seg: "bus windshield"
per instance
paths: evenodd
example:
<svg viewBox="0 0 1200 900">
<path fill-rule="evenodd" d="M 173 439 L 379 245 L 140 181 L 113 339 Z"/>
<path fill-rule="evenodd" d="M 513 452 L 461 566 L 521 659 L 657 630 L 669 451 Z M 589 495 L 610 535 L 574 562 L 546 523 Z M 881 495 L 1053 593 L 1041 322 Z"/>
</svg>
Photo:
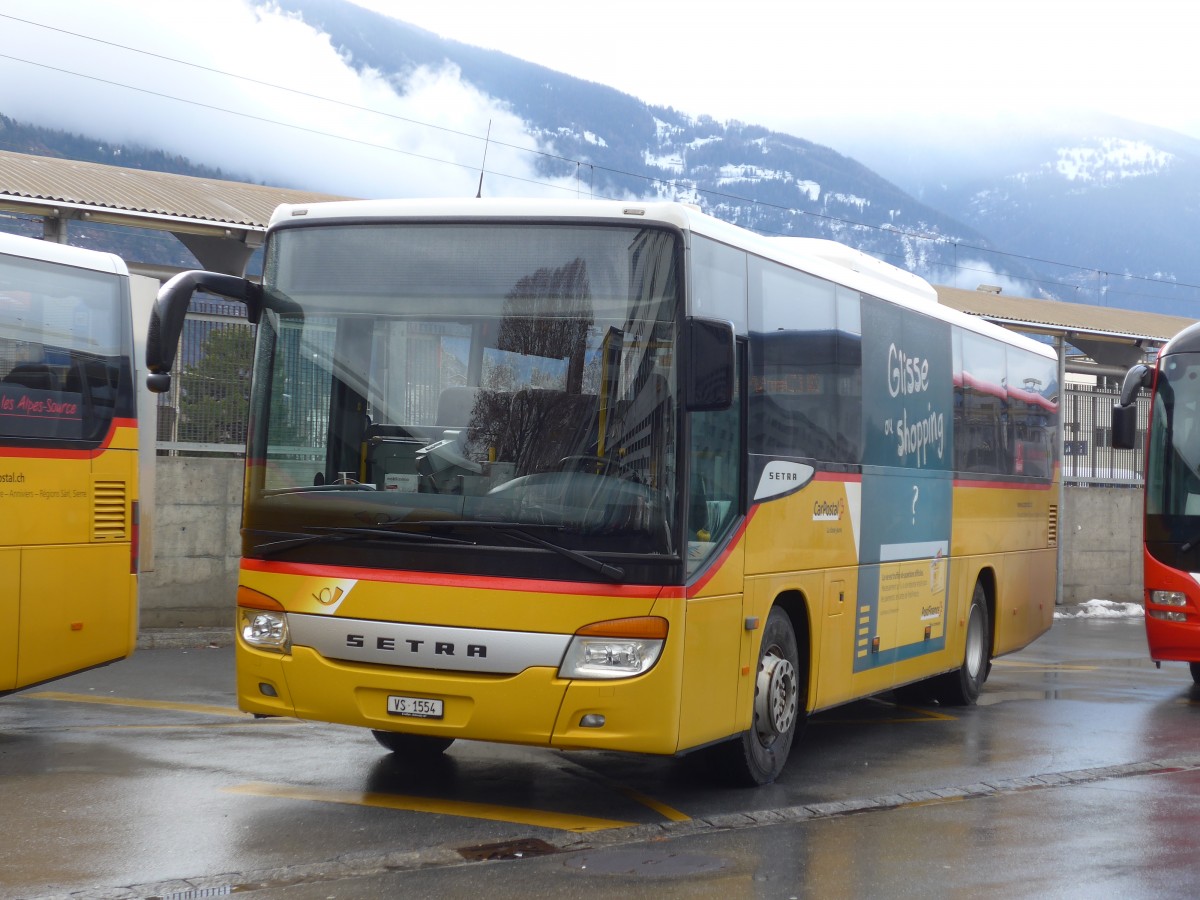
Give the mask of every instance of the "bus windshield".
<svg viewBox="0 0 1200 900">
<path fill-rule="evenodd" d="M 1174 353 L 1162 361 L 1156 386 L 1156 399 L 1150 424 L 1150 450 L 1146 482 L 1146 515 L 1169 517 L 1200 516 L 1200 353 Z M 1190 540 L 1196 535 L 1182 535 L 1177 540 Z"/>
<path fill-rule="evenodd" d="M 676 555 L 677 401 L 674 345 L 680 306 L 677 237 L 668 230 L 595 225 L 339 224 L 279 229 L 273 236 L 264 273 L 265 306 L 255 366 L 246 504 L 247 556 L 301 548 L 310 558 L 352 552 L 360 565 L 397 568 L 397 552 L 420 546 L 421 568 L 438 567 L 436 548 L 466 542 L 479 547 L 555 548 L 599 554 Z"/>
</svg>

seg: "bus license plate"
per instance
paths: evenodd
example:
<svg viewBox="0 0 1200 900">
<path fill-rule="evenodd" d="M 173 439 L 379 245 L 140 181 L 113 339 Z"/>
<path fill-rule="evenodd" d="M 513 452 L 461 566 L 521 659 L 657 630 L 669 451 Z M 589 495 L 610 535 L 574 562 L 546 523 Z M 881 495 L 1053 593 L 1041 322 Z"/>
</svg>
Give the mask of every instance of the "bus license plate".
<svg viewBox="0 0 1200 900">
<path fill-rule="evenodd" d="M 443 718 L 443 701 L 439 699 L 418 698 L 401 696 L 388 696 L 388 712 L 393 715 L 422 718 Z"/>
</svg>

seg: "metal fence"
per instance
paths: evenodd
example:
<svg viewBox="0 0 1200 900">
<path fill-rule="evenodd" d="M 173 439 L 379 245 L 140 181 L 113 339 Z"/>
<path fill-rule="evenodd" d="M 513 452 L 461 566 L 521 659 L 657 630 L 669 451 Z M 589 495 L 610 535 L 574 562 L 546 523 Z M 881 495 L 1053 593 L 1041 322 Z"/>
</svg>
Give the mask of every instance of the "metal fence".
<svg viewBox="0 0 1200 900">
<path fill-rule="evenodd" d="M 158 395 L 157 447 L 161 455 L 243 455 L 251 373 L 254 327 L 247 321 L 245 307 L 238 303 L 216 299 L 194 298 L 189 307 L 176 357 L 170 392 Z"/>
<path fill-rule="evenodd" d="M 216 300 L 197 299 L 191 305 L 181 341 L 171 391 L 159 397 L 158 447 L 161 454 L 244 455 L 246 409 L 248 405 L 253 331 L 240 304 Z M 1139 399 L 1139 424 L 1136 450 L 1115 450 L 1111 442 L 1111 412 L 1120 390 L 1069 383 L 1061 398 L 1063 429 L 1062 477 L 1065 485 L 1125 487 L 1140 486 L 1143 479 L 1143 448 L 1150 401 L 1144 394 Z M 324 428 L 324 405 L 327 387 L 316 367 L 308 360 L 312 373 L 292 372 L 288 382 L 302 396 L 293 396 L 280 421 L 273 424 L 296 432 L 298 443 L 309 447 L 320 445 L 319 435 L 310 432 Z M 305 359 L 298 353 L 290 354 L 302 367 Z"/>
<path fill-rule="evenodd" d="M 1063 426 L 1062 478 L 1065 484 L 1126 487 L 1141 486 L 1144 475 L 1144 444 L 1149 413 L 1150 399 L 1144 392 L 1138 399 L 1138 428 L 1135 450 L 1121 450 L 1112 448 L 1112 408 L 1119 398 L 1119 389 L 1069 384 L 1062 397 L 1061 411 Z"/>
</svg>

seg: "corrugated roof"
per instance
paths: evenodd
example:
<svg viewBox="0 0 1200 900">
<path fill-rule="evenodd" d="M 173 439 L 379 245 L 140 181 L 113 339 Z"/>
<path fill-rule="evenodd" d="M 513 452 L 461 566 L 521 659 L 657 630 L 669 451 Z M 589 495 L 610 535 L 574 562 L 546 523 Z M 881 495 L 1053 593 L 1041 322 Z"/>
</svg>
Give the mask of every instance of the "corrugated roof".
<svg viewBox="0 0 1200 900">
<path fill-rule="evenodd" d="M 164 227 L 161 220 L 226 225 L 253 231 L 264 231 L 274 209 L 281 203 L 305 203 L 346 198 L 310 192 L 142 170 L 123 167 L 0 151 L 0 203 L 8 197 L 79 211 L 102 210 L 146 216 L 145 227 Z"/>
<path fill-rule="evenodd" d="M 60 210 L 71 217 L 106 217 L 128 225 L 184 231 L 188 225 L 227 227 L 242 233 L 264 231 L 275 208 L 282 203 L 304 203 L 350 199 L 326 194 L 158 172 L 26 154 L 0 151 L 0 208 L 32 212 L 42 209 Z M 1164 342 L 1195 321 L 1188 318 L 937 286 L 940 303 L 1003 324 L 1046 333 L 1072 333 L 1119 340 Z"/>
<path fill-rule="evenodd" d="M 1195 323 L 1194 319 L 1160 314 L 1041 299 L 1003 295 L 985 291 L 936 286 L 939 302 L 950 307 L 1000 323 L 1048 333 L 1071 333 L 1101 337 L 1164 342 L 1186 327 Z"/>
</svg>

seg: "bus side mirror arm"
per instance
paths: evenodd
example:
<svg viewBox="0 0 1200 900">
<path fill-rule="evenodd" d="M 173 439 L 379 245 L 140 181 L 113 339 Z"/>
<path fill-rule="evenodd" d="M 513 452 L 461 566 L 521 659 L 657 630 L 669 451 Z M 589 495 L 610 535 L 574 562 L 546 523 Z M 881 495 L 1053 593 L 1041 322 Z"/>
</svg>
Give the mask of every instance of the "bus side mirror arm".
<svg viewBox="0 0 1200 900">
<path fill-rule="evenodd" d="M 205 271 L 187 271 L 175 275 L 160 288 L 151 316 L 146 343 L 147 386 L 152 392 L 161 393 L 169 391 L 171 383 L 171 370 L 191 298 L 197 290 L 217 294 L 243 303 L 247 308 L 247 317 L 251 324 L 257 324 L 263 310 L 263 296 L 261 286 L 244 278 Z"/>
<path fill-rule="evenodd" d="M 1132 367 L 1127 373 L 1122 384 L 1119 402 L 1114 405 L 1112 416 L 1112 446 L 1116 449 L 1136 449 L 1137 412 L 1136 399 L 1141 390 L 1151 386 L 1153 379 L 1153 368 L 1144 364 L 1139 364 Z"/>
</svg>

